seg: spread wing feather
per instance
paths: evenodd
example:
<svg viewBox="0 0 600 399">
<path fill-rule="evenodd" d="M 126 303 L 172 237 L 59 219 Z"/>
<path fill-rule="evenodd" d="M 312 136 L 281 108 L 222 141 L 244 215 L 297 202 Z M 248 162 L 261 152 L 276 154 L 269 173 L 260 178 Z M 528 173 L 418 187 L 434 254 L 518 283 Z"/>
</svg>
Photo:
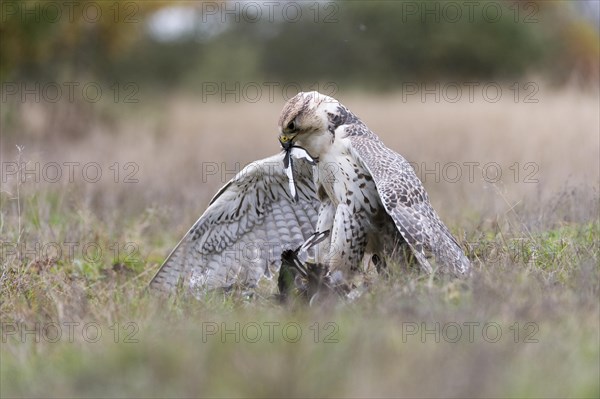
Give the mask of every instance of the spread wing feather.
<svg viewBox="0 0 600 399">
<path fill-rule="evenodd" d="M 433 254 L 437 263 L 452 273 L 459 275 L 467 273 L 470 267 L 470 263 L 457 242 L 430 204 L 428 196 L 421 182 L 416 175 L 412 167 L 401 155 L 386 147 L 380 139 L 360 122 L 345 126 L 345 134 L 349 137 L 354 156 L 359 159 L 372 176 L 376 185 L 378 193 L 386 211 L 392 218 L 397 228 L 409 245 L 418 261 L 426 271 L 431 272 L 432 268 L 427 255 Z"/>
<path fill-rule="evenodd" d="M 272 272 L 278 270 L 283 250 L 297 248 L 314 233 L 319 205 L 313 180 L 312 166 L 306 161 L 298 160 L 293 164 L 298 198 L 295 203 L 288 187 L 288 179 L 283 168 L 283 153 L 248 164 L 216 194 L 205 211 L 167 258 L 150 283 L 149 287 L 171 293 L 180 282 L 193 291 L 227 287 L 235 283 L 253 286 L 264 276 L 270 277 Z"/>
</svg>

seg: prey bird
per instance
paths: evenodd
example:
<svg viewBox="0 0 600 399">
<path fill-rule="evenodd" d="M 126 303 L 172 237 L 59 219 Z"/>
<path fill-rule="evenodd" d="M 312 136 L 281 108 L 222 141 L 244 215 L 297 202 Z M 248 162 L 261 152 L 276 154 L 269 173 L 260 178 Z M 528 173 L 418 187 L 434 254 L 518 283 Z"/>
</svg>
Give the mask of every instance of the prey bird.
<svg viewBox="0 0 600 399">
<path fill-rule="evenodd" d="M 365 255 L 371 254 L 374 260 L 396 252 L 397 246 L 407 246 L 425 272 L 437 270 L 459 276 L 466 276 L 470 270 L 470 263 L 456 240 L 431 206 L 428 195 L 410 164 L 398 153 L 390 149 L 356 116 L 334 98 L 313 91 L 299 93 L 286 103 L 279 118 L 279 140 L 284 152 L 252 163 L 243 169 L 216 194 L 205 211 L 167 258 L 150 283 L 151 288 L 172 293 L 179 284 L 196 292 L 218 288 L 227 288 L 237 284 L 254 288 L 262 277 L 270 278 L 280 269 L 282 253 L 304 247 L 300 258 L 324 266 L 331 284 L 348 281 L 361 269 Z M 325 233 L 328 239 L 314 240 L 315 236 Z M 320 241 L 312 248 L 304 242 Z"/>
</svg>

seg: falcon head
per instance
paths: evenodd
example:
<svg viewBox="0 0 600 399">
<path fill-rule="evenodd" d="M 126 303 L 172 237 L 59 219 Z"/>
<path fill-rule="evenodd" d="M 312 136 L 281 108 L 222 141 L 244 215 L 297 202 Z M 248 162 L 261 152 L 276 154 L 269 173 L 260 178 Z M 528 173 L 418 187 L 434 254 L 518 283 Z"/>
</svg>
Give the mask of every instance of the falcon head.
<svg viewBox="0 0 600 399">
<path fill-rule="evenodd" d="M 293 145 L 299 145 L 305 148 L 311 153 L 318 157 L 322 150 L 323 145 L 331 144 L 333 138 L 332 121 L 339 112 L 340 108 L 343 108 L 339 102 L 333 98 L 314 91 L 310 92 L 301 92 L 289 100 L 284 106 L 278 123 L 279 131 L 279 140 L 283 148 L 286 150 L 290 149 Z"/>
</svg>

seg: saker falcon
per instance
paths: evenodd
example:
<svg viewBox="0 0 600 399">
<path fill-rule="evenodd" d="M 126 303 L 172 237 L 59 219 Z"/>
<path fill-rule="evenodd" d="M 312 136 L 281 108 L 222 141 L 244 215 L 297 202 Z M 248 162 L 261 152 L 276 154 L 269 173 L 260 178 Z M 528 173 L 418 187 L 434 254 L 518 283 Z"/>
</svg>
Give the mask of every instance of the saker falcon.
<svg viewBox="0 0 600 399">
<path fill-rule="evenodd" d="M 282 251 L 299 247 L 316 234 L 328 232 L 327 238 L 317 245 L 311 255 L 314 262 L 326 266 L 328 273 L 344 281 L 360 269 L 365 254 L 390 254 L 399 244 L 408 245 L 422 269 L 431 273 L 435 268 L 462 277 L 470 272 L 470 264 L 460 246 L 432 207 L 424 187 L 411 166 L 401 155 L 390 149 L 358 118 L 334 98 L 313 91 L 296 95 L 285 104 L 279 120 L 279 140 L 285 152 L 249 164 L 216 193 L 206 210 L 171 253 L 151 281 L 150 287 L 171 293 L 179 283 L 194 292 L 240 285 L 254 287 L 262 277 L 271 278 L 280 268 Z"/>
</svg>

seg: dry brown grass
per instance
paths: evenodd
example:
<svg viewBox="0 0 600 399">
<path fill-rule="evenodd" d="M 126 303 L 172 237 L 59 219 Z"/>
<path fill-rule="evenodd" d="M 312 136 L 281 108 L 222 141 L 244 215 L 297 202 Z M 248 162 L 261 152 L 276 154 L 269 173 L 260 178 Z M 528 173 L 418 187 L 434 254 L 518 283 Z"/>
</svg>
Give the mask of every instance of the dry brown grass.
<svg viewBox="0 0 600 399">
<path fill-rule="evenodd" d="M 574 89 L 557 92 L 543 87 L 536 96 L 538 104 L 516 103 L 508 93 L 497 103 L 489 103 L 476 96 L 474 103 L 464 101 L 454 104 L 442 101 L 437 104 L 431 96 L 425 103 L 411 98 L 406 103 L 400 95 L 341 94 L 340 99 L 391 147 L 416 164 L 435 205 L 453 223 L 460 221 L 466 212 L 492 218 L 507 211 L 517 202 L 545 201 L 568 187 L 583 187 L 587 190 L 597 190 L 599 174 L 599 130 L 598 95 Z M 99 162 L 104 168 L 115 162 L 135 162 L 139 167 L 139 185 L 112 184 L 110 179 L 102 179 L 106 184 L 95 184 L 84 189 L 102 197 L 101 204 L 116 205 L 118 196 L 131 192 L 142 209 L 151 204 L 193 206 L 195 214 L 202 209 L 213 192 L 245 164 L 277 152 L 276 121 L 283 101 L 235 104 L 203 103 L 200 99 L 182 95 L 174 95 L 135 107 L 118 119 L 92 124 L 80 133 L 81 138 L 65 138 L 61 130 L 45 131 L 46 118 L 41 110 L 34 112 L 28 108 L 22 118 L 31 133 L 24 137 L 4 127 L 3 160 L 12 160 L 15 156 L 14 143 L 25 146 L 27 159 L 32 162 L 66 161 Z M 207 175 L 202 173 L 205 163 L 215 163 L 222 173 Z M 496 184 L 493 164 L 499 165 L 503 178 Z M 457 179 L 452 161 L 460 165 L 462 176 Z M 469 162 L 474 162 L 472 183 L 469 174 Z M 520 166 L 515 177 L 514 163 Z"/>
<path fill-rule="evenodd" d="M 87 130 L 65 135 L 59 130 L 46 131 L 45 107 L 30 104 L 15 112 L 17 124 L 2 126 L 2 163 L 17 159 L 15 143 L 25 147 L 22 156 L 29 164 L 55 162 L 99 162 L 104 176 L 98 183 L 30 181 L 18 185 L 12 176 L 3 184 L 0 230 L 3 243 L 94 242 L 106 249 L 112 242 L 137 244 L 134 258 L 108 256 L 97 262 L 86 262 L 78 252 L 73 259 L 22 259 L 3 251 L 0 306 L 2 323 L 98 322 L 106 338 L 94 345 L 84 340 L 35 343 L 11 336 L 2 345 L 1 394 L 11 396 L 355 396 L 421 397 L 598 396 L 599 349 L 598 340 L 598 269 L 599 96 L 575 90 L 540 90 L 538 104 L 516 103 L 508 97 L 495 105 L 481 101 L 470 103 L 403 102 L 399 94 L 383 96 L 346 93 L 337 96 L 391 147 L 419 165 L 454 162 L 498 163 L 504 178 L 494 184 L 483 179 L 481 169 L 475 168 L 475 179 L 470 183 L 465 166 L 457 183 L 421 174 L 437 211 L 464 243 L 477 266 L 475 276 L 465 282 L 443 279 L 430 279 L 413 270 L 393 269 L 391 279 L 374 283 L 371 291 L 352 304 L 323 308 L 283 308 L 260 296 L 251 301 L 233 297 L 216 297 L 200 303 L 179 297 L 162 304 L 144 294 L 144 286 L 167 252 L 202 211 L 215 191 L 243 164 L 278 152 L 275 125 L 283 100 L 272 103 L 209 104 L 185 95 L 158 97 L 130 108 L 108 106 L 94 113 Z M 267 322 L 299 322 L 306 337 L 293 345 L 279 338 L 275 342 L 239 343 L 212 337 L 203 343 L 203 323 Z M 496 343 L 487 342 L 479 331 L 473 343 L 463 336 L 458 344 L 402 335 L 409 323 L 499 323 L 504 338 Z M 139 329 L 137 344 L 114 343 L 109 327 L 133 321 Z M 337 344 L 314 343 L 309 326 L 333 322 L 339 329 Z M 117 184 L 109 167 L 116 162 L 138 164 L 137 183 L 123 184 L 124 169 Z M 523 343 L 525 323 L 535 323 L 537 343 Z M 536 182 L 525 182 L 528 161 L 537 165 Z M 202 176 L 207 163 L 216 164 L 224 174 Z M 510 328 L 518 322 L 521 334 L 517 343 Z M 511 167 L 517 161 L 522 169 L 516 182 Z M 522 239 L 529 240 L 524 248 L 518 246 Z"/>
</svg>

